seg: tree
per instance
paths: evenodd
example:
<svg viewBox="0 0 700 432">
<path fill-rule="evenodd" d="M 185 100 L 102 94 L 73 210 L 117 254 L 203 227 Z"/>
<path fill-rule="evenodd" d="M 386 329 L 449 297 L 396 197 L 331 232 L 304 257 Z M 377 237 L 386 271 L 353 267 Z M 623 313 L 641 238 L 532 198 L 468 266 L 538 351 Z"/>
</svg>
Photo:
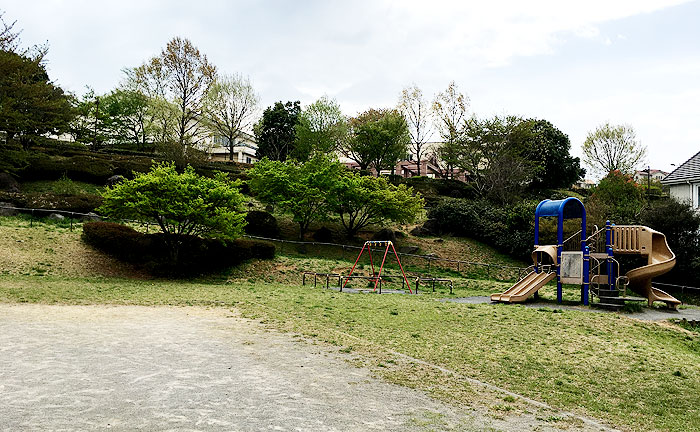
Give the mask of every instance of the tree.
<svg viewBox="0 0 700 432">
<path fill-rule="evenodd" d="M 630 175 L 615 170 L 608 173 L 593 190 L 591 195 L 586 204 L 591 221 L 603 225 L 607 219 L 617 224 L 630 224 L 637 223 L 645 205 L 643 197 L 643 188 L 637 184 Z"/>
<path fill-rule="evenodd" d="M 439 93 L 435 96 L 432 107 L 436 122 L 436 127 L 442 139 L 442 144 L 434 152 L 434 156 L 436 163 L 441 159 L 445 166 L 441 166 L 443 177 L 453 176 L 453 167 L 455 166 L 457 153 L 457 144 L 460 138 L 462 131 L 462 125 L 466 118 L 467 111 L 469 107 L 469 98 L 460 92 L 455 82 L 452 80 L 444 92 Z"/>
<path fill-rule="evenodd" d="M 595 171 L 605 174 L 615 170 L 628 174 L 633 173 L 635 169 L 645 158 L 647 150 L 637 139 L 634 129 L 628 125 L 612 125 L 607 122 L 589 133 L 583 145 L 584 162 Z"/>
<path fill-rule="evenodd" d="M 216 80 L 212 86 L 207 96 L 206 113 L 208 122 L 212 131 L 223 138 L 229 149 L 229 159 L 234 160 L 234 147 L 242 132 L 251 131 L 259 104 L 259 97 L 255 92 L 248 78 L 240 75 L 224 75 Z"/>
<path fill-rule="evenodd" d="M 328 199 L 330 191 L 335 189 L 341 172 L 344 168 L 342 164 L 326 155 L 316 154 L 307 162 L 301 163 L 291 159 L 285 161 L 271 160 L 265 158 L 256 163 L 248 173 L 250 178 L 249 183 L 251 190 L 261 201 L 273 204 L 292 214 L 294 221 L 299 224 L 299 238 L 303 239 L 305 233 L 312 222 L 325 217 L 330 209 Z"/>
<path fill-rule="evenodd" d="M 157 223 L 163 233 L 174 263 L 178 263 L 184 236 L 196 236 L 220 239 L 224 241 L 232 240 L 240 236 L 245 223 L 242 205 L 244 198 L 239 191 L 240 181 L 231 182 L 224 173 L 217 173 L 213 179 L 197 175 L 191 166 L 187 166 L 183 173 L 178 173 L 173 163 L 161 163 L 153 166 L 148 173 L 135 173 L 134 180 L 126 180 L 103 192 L 104 204 L 97 210 L 109 217 Z"/>
<path fill-rule="evenodd" d="M 422 91 L 415 83 L 414 85 L 404 88 L 401 93 L 398 106 L 400 111 L 406 120 L 411 140 L 411 149 L 417 164 L 417 175 L 421 176 L 421 162 L 426 151 L 425 146 L 432 134 L 430 127 L 432 115 L 428 102 L 424 99 Z"/>
<path fill-rule="evenodd" d="M 364 176 L 352 171 L 342 174 L 336 187 L 329 196 L 331 203 L 330 207 L 332 211 L 338 214 L 346 232 L 347 238 L 352 238 L 363 228 L 369 225 L 390 221 L 398 223 L 405 223 L 413 221 L 424 205 L 423 199 L 418 195 L 414 194 L 412 188 L 403 185 L 395 186 L 387 182 L 386 178 L 378 177 Z"/>
<path fill-rule="evenodd" d="M 535 167 L 530 185 L 534 188 L 567 188 L 584 176 L 586 171 L 580 165 L 580 158 L 570 156 L 570 142 L 568 136 L 546 120 L 527 119 L 523 121 L 522 127 L 526 128 L 529 132 L 530 138 L 526 144 L 523 157 L 534 163 Z"/>
<path fill-rule="evenodd" d="M 284 103 L 278 101 L 271 107 L 266 108 L 261 118 L 254 128 L 255 137 L 258 145 L 257 156 L 260 159 L 266 157 L 271 160 L 285 161 L 294 149 L 294 143 L 296 135 L 296 127 L 299 121 L 300 114 L 301 110 L 299 101 L 291 102 Z"/>
<path fill-rule="evenodd" d="M 349 132 L 347 120 L 336 101 L 324 95 L 301 112 L 296 129 L 296 138 L 293 156 L 299 160 L 305 160 L 315 153 L 333 154 L 346 143 Z"/>
<path fill-rule="evenodd" d="M 454 161 L 456 166 L 468 172 L 473 186 L 481 196 L 500 203 L 506 203 L 521 192 L 524 187 L 528 184 L 532 174 L 534 164 L 521 156 L 532 138 L 531 132 L 519 118 L 511 116 L 503 117 L 497 117 L 481 120 L 477 118 L 472 118 L 464 122 L 464 127 L 457 141 L 459 150 Z"/>
<path fill-rule="evenodd" d="M 392 168 L 392 173 L 397 162 L 406 157 L 410 140 L 406 122 L 402 115 L 396 110 L 383 109 L 377 110 L 371 109 L 364 112 L 357 117 L 350 120 L 352 135 L 344 149 L 344 151 L 348 157 L 358 163 L 361 169 L 365 170 L 371 167 L 375 169 L 378 176 L 382 169 Z"/>
<path fill-rule="evenodd" d="M 134 144 L 138 150 L 143 150 L 152 142 L 154 129 L 149 119 L 149 106 L 150 102 L 147 96 L 140 92 L 136 91 L 117 88 L 100 100 L 104 110 L 107 134 L 113 144 Z"/>
<path fill-rule="evenodd" d="M 16 138 L 25 149 L 35 138 L 48 133 L 59 134 L 67 130 L 74 114 L 69 99 L 61 88 L 52 83 L 40 59 L 34 59 L 11 52 L 5 51 L 0 51 L 0 130 L 6 131 L 9 139 Z"/>
<path fill-rule="evenodd" d="M 176 146 L 173 156 L 181 162 L 187 159 L 190 155 L 190 149 L 199 144 L 203 138 L 202 130 L 205 105 L 205 98 L 216 78 L 216 67 L 209 62 L 206 56 L 200 53 L 190 40 L 177 37 L 169 41 L 159 56 L 153 57 L 145 66 L 144 70 L 156 91 L 162 95 L 166 101 L 170 102 L 177 108 L 174 132 L 174 139 Z"/>
</svg>

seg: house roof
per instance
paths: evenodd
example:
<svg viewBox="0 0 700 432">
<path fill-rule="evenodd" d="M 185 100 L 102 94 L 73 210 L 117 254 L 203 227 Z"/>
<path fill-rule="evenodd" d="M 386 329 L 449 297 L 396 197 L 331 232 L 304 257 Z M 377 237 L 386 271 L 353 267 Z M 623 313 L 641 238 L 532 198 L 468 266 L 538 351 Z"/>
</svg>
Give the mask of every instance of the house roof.
<svg viewBox="0 0 700 432">
<path fill-rule="evenodd" d="M 700 152 L 699 152 L 679 166 L 661 181 L 662 184 L 673 184 L 684 183 L 687 181 L 700 181 Z"/>
</svg>

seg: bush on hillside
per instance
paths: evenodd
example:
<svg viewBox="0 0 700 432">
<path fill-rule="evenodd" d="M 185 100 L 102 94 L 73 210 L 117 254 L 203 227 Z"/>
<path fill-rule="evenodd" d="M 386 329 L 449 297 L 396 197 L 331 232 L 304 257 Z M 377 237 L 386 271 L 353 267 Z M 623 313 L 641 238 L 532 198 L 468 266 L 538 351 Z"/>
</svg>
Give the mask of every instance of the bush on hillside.
<svg viewBox="0 0 700 432">
<path fill-rule="evenodd" d="M 248 212 L 245 217 L 246 225 L 243 230 L 250 235 L 269 238 L 277 238 L 280 234 L 280 230 L 277 221 L 273 215 L 264 211 L 253 210 Z"/>
<path fill-rule="evenodd" d="M 183 251 L 177 264 L 169 260 L 169 245 L 163 233 L 151 234 L 144 234 L 124 225 L 107 222 L 88 222 L 83 225 L 83 240 L 94 247 L 119 259 L 129 262 L 140 264 L 155 274 L 172 275 L 191 275 L 217 271 L 236 265 L 249 259 L 273 259 L 275 254 L 275 246 L 264 242 L 242 239 L 224 243 L 216 239 L 204 239 L 194 236 L 180 236 Z"/>
<path fill-rule="evenodd" d="M 528 259 L 533 246 L 534 236 L 534 213 L 537 203 L 533 201 L 523 201 L 511 206 L 500 206 L 484 200 L 444 199 L 435 208 L 431 209 L 428 215 L 429 219 L 434 220 L 437 227 L 441 232 L 460 236 L 464 236 L 480 240 L 502 252 L 521 259 Z"/>
<path fill-rule="evenodd" d="M 90 194 L 66 195 L 47 193 L 32 193 L 26 194 L 16 193 L 0 192 L 0 200 L 10 202 L 18 207 L 33 209 L 49 209 L 80 213 L 88 213 L 93 211 L 102 204 L 102 197 Z"/>
<path fill-rule="evenodd" d="M 666 235 L 667 241 L 671 250 L 677 255 L 677 263 L 673 270 L 663 277 L 664 281 L 671 282 L 683 285 L 700 286 L 700 215 L 694 211 L 688 204 L 679 202 L 670 198 L 654 201 L 642 214 L 641 223 Z"/>
</svg>

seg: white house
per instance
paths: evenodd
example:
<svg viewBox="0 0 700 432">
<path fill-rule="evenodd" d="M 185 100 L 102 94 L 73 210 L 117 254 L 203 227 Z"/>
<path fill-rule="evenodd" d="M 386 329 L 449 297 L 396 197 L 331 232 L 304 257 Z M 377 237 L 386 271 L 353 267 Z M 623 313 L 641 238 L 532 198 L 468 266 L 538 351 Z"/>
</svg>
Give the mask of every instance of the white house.
<svg viewBox="0 0 700 432">
<path fill-rule="evenodd" d="M 700 151 L 678 167 L 661 181 L 662 184 L 669 187 L 670 195 L 680 201 L 688 202 L 695 209 L 700 209 Z"/>
<path fill-rule="evenodd" d="M 256 154 L 258 147 L 254 136 L 242 131 L 236 140 L 233 147 L 233 161 L 238 162 L 251 164 L 258 161 Z M 209 146 L 207 146 L 210 159 L 214 161 L 230 161 L 231 159 L 229 143 L 228 139 L 220 136 L 213 136 Z"/>
<path fill-rule="evenodd" d="M 661 170 L 655 169 L 649 169 L 648 174 L 647 171 L 648 170 L 636 171 L 633 177 L 636 183 L 641 184 L 645 184 L 649 180 L 656 181 L 660 181 L 670 174 L 669 173 Z"/>
</svg>

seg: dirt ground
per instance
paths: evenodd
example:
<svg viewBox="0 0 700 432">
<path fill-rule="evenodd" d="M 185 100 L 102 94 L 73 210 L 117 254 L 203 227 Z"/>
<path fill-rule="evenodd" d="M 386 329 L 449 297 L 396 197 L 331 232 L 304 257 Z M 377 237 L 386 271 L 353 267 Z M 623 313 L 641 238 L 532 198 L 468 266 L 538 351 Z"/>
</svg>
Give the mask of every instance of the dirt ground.
<svg viewBox="0 0 700 432">
<path fill-rule="evenodd" d="M 594 422 L 551 422 L 535 406 L 530 414 L 498 415 L 446 405 L 430 398 L 421 392 L 387 383 L 372 377 L 368 370 L 352 366 L 348 360 L 350 356 L 296 337 L 266 329 L 259 323 L 237 317 L 235 313 L 224 309 L 112 306 L 4 305 L 0 306 L 0 430 L 136 430 L 345 431 L 510 430 L 514 431 L 581 430 L 608 430 Z"/>
</svg>

